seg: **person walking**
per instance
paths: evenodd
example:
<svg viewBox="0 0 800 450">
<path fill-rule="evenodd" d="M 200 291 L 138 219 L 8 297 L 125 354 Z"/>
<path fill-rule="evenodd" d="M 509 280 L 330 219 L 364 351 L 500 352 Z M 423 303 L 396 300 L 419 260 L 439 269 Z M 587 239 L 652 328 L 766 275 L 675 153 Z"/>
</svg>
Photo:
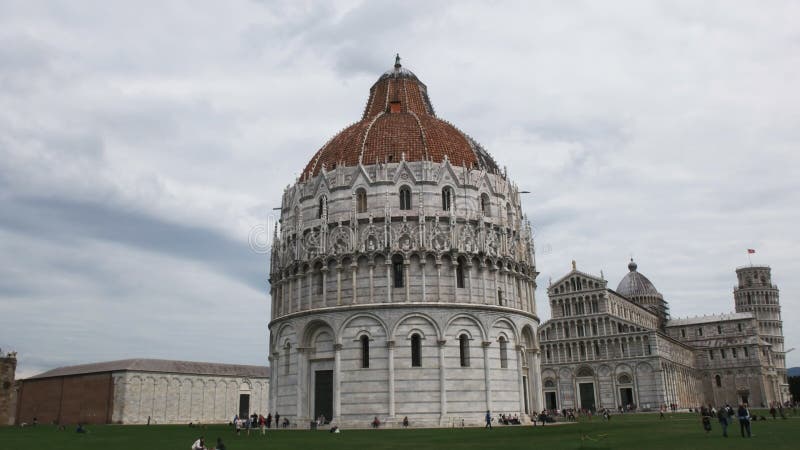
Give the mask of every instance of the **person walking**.
<svg viewBox="0 0 800 450">
<path fill-rule="evenodd" d="M 492 428 L 492 423 L 491 425 L 492 419 L 492 418 L 489 410 L 486 411 L 485 419 L 486 423 L 485 428 L 493 429 Z"/>
<path fill-rule="evenodd" d="M 728 437 L 727 430 L 729 418 L 728 411 L 724 408 L 720 408 L 718 415 L 718 420 L 720 424 L 722 431 L 723 437 Z"/>
<path fill-rule="evenodd" d="M 750 412 L 749 411 L 745 404 L 740 404 L 737 413 L 740 425 L 741 436 L 745 438 L 745 430 L 749 439 L 751 435 Z"/>
</svg>

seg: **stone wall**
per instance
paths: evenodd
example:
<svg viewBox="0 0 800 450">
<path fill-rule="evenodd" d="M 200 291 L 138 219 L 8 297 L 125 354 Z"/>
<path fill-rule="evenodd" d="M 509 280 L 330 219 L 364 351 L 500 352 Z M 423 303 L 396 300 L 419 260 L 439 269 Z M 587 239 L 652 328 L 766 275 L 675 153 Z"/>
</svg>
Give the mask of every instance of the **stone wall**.
<svg viewBox="0 0 800 450">
<path fill-rule="evenodd" d="M 256 413 L 266 415 L 269 411 L 269 380 L 265 378 L 261 379 L 236 377 L 154 373 L 128 371 L 115 373 L 113 377 L 114 393 L 112 422 L 131 424 L 146 423 L 149 415 L 152 423 L 160 424 L 171 423 L 228 423 L 240 411 L 239 401 L 241 393 L 250 395 L 248 414 Z"/>
<path fill-rule="evenodd" d="M 334 369 L 334 396 L 333 417 L 336 423 L 345 426 L 368 426 L 375 416 L 391 425 L 397 425 L 406 415 L 414 426 L 446 426 L 453 423 L 480 424 L 487 409 L 497 413 L 525 415 L 526 406 L 530 412 L 541 409 L 538 352 L 535 339 L 538 319 L 506 308 L 480 308 L 467 305 L 435 305 L 415 304 L 381 308 L 351 307 L 344 310 L 308 314 L 272 323 L 272 393 L 277 412 L 303 427 L 314 415 L 314 373 L 318 370 Z M 421 364 L 417 368 L 412 365 L 411 338 L 416 334 L 421 337 Z M 369 341 L 369 367 L 364 367 L 362 336 Z M 462 359 L 460 341 L 462 334 L 467 341 L 466 357 Z"/>
<path fill-rule="evenodd" d="M 0 426 L 11 425 L 14 423 L 16 408 L 16 392 L 15 373 L 17 362 L 16 353 L 9 353 L 4 356 L 0 353 Z"/>
</svg>

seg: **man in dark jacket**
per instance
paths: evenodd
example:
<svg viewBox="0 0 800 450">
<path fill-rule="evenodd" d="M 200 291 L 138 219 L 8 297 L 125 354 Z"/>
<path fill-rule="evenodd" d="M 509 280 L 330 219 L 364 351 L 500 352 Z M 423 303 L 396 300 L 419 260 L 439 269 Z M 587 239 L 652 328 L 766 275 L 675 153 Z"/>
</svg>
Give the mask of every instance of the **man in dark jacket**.
<svg viewBox="0 0 800 450">
<path fill-rule="evenodd" d="M 750 414 L 748 409 L 745 404 L 741 404 L 738 409 L 737 414 L 739 421 L 740 425 L 740 429 L 742 437 L 745 437 L 745 430 L 749 439 L 751 435 Z"/>
</svg>

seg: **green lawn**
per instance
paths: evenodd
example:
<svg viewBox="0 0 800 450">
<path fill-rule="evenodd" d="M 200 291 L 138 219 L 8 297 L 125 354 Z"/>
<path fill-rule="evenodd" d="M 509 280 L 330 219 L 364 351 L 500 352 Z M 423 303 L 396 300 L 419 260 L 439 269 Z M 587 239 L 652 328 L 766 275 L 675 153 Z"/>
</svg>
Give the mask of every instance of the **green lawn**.
<svg viewBox="0 0 800 450">
<path fill-rule="evenodd" d="M 258 434 L 237 436 L 226 426 L 217 425 L 209 426 L 204 430 L 185 426 L 90 426 L 88 435 L 78 435 L 72 427 L 66 431 L 58 431 L 52 426 L 17 428 L 8 427 L 0 428 L 0 449 L 5 450 L 129 450 L 188 450 L 200 433 L 205 434 L 207 445 L 215 442 L 217 436 L 222 437 L 230 450 L 261 449 L 321 450 L 328 449 L 411 449 L 416 450 L 450 448 L 469 449 L 499 449 L 503 450 L 545 448 L 549 450 L 562 449 L 721 449 L 754 448 L 770 450 L 796 448 L 800 447 L 800 418 L 791 417 L 787 420 L 771 420 L 753 423 L 754 437 L 750 440 L 739 437 L 738 425 L 729 428 L 729 438 L 723 439 L 718 422 L 714 421 L 712 433 L 707 436 L 702 429 L 698 416 L 691 414 L 670 414 L 666 420 L 659 420 L 658 414 L 613 416 L 611 423 L 596 419 L 575 424 L 542 427 L 498 426 L 491 431 L 478 428 L 456 429 L 344 430 L 339 434 L 331 434 L 325 431 L 271 431 L 265 438 Z"/>
</svg>

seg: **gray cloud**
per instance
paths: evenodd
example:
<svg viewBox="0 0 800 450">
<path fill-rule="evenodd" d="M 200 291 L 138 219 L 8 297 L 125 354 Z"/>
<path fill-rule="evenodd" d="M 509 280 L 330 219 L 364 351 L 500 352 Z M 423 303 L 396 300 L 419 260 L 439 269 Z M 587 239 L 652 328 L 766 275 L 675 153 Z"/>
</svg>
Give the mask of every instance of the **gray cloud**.
<svg viewBox="0 0 800 450">
<path fill-rule="evenodd" d="M 734 267 L 746 263 L 745 248 L 757 248 L 753 262 L 770 264 L 782 292 L 784 321 L 790 322 L 800 311 L 791 301 L 800 289 L 792 274 L 800 269 L 796 259 L 800 169 L 798 122 L 800 118 L 800 35 L 794 22 L 799 7 L 793 3 L 749 4 L 661 2 L 487 5 L 482 2 L 344 2 L 335 4 L 170 2 L 155 10 L 121 2 L 76 6 L 71 1 L 5 3 L 0 18 L 0 346 L 19 349 L 23 374 L 59 365 L 135 356 L 265 364 L 268 307 L 266 289 L 267 257 L 249 251 L 246 237 L 253 226 L 266 223 L 282 192 L 326 139 L 360 117 L 371 83 L 392 64 L 395 52 L 427 85 L 437 113 L 481 141 L 518 184 L 531 192 L 523 204 L 537 231 L 540 313 L 549 316 L 544 287 L 568 271 L 573 258 L 584 271 L 603 272 L 613 287 L 624 274 L 630 254 L 670 302 L 675 317 L 733 310 Z M 797 346 L 800 332 L 786 326 L 787 347 Z M 798 355 L 788 354 L 790 365 L 800 365 Z"/>
</svg>

